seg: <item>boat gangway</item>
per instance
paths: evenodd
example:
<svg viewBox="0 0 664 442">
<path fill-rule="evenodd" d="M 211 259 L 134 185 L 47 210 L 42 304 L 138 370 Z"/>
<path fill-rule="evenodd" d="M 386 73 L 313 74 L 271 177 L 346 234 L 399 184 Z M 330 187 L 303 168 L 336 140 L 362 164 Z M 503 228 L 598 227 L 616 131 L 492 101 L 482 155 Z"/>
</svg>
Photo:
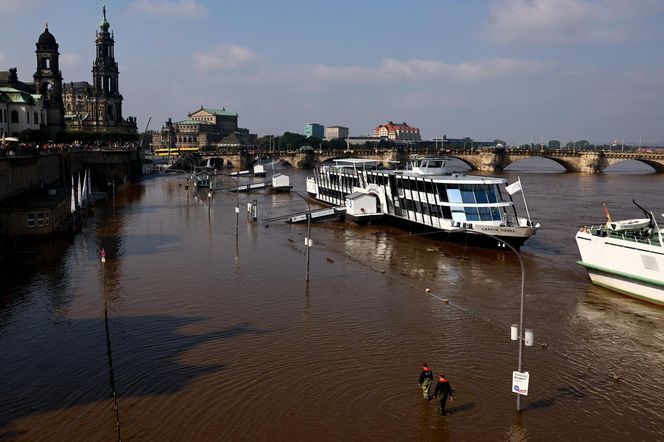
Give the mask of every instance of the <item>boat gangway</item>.
<svg viewBox="0 0 664 442">
<path fill-rule="evenodd" d="M 250 191 L 272 187 L 272 181 L 267 181 L 265 182 L 251 183 L 229 188 L 227 190 L 231 192 L 239 192 Z"/>
<path fill-rule="evenodd" d="M 312 222 L 321 221 L 337 217 L 339 217 L 345 213 L 346 208 L 342 206 L 334 206 L 336 207 L 318 209 L 310 212 Z M 307 218 L 308 212 L 304 212 L 304 213 L 293 215 L 287 218 L 287 222 L 292 224 L 297 223 L 306 222 Z"/>
<path fill-rule="evenodd" d="M 344 214 L 346 209 L 342 206 L 334 206 L 336 207 L 316 209 L 311 211 L 311 219 L 313 222 L 322 221 L 338 217 Z M 268 218 L 263 221 L 267 222 L 271 222 L 284 220 L 288 223 L 292 224 L 306 222 L 308 211 Z"/>
<path fill-rule="evenodd" d="M 252 172 L 248 170 L 245 170 L 241 171 L 233 172 L 226 174 L 229 176 L 237 177 L 240 176 L 251 176 L 252 174 Z"/>
</svg>

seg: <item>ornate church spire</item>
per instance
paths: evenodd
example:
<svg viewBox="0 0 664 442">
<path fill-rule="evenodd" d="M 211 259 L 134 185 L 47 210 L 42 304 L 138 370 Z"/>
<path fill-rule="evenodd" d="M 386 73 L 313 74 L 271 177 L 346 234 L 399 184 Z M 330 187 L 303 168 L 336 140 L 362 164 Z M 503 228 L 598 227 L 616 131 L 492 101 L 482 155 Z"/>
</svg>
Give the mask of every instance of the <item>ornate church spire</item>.
<svg viewBox="0 0 664 442">
<path fill-rule="evenodd" d="M 106 9 L 105 5 L 103 5 L 102 12 L 103 12 L 103 16 L 101 21 L 100 23 L 100 27 L 104 32 L 108 32 L 108 30 L 110 26 L 109 22 L 107 20 L 106 13 Z"/>
</svg>

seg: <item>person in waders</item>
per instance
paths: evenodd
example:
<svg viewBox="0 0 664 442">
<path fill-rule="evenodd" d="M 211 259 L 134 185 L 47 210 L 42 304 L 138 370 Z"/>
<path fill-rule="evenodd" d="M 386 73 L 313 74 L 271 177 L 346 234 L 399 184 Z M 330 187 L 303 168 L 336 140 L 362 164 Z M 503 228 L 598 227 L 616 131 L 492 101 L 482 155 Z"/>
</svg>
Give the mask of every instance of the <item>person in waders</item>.
<svg viewBox="0 0 664 442">
<path fill-rule="evenodd" d="M 426 362 L 422 366 L 422 370 L 419 379 L 419 383 L 418 383 L 422 390 L 423 396 L 425 400 L 431 400 L 431 396 L 429 395 L 430 387 L 432 383 L 433 376 L 431 371 Z"/>
<path fill-rule="evenodd" d="M 439 374 L 439 380 L 436 385 L 433 397 L 440 401 L 440 408 L 441 416 L 445 416 L 445 407 L 448 396 L 450 401 L 453 401 L 452 395 L 452 391 L 451 387 L 450 382 L 446 379 L 444 374 Z"/>
</svg>

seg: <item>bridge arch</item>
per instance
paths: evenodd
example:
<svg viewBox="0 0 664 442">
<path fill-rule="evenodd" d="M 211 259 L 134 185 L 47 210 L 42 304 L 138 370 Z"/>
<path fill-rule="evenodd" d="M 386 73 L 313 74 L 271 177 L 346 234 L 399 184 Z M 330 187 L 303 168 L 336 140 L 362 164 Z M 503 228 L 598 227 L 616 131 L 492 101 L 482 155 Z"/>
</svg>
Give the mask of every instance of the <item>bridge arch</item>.
<svg viewBox="0 0 664 442">
<path fill-rule="evenodd" d="M 660 162 L 652 160 L 645 158 L 613 158 L 608 160 L 608 165 L 602 169 L 602 173 L 603 172 L 610 167 L 619 164 L 627 162 L 635 162 L 643 164 L 648 166 L 653 169 L 652 173 L 658 174 L 659 173 L 664 173 L 664 162 Z M 647 173 L 649 171 L 642 171 Z"/>
<path fill-rule="evenodd" d="M 542 158 L 545 158 L 552 161 L 556 163 L 564 168 L 566 172 L 577 172 L 579 171 L 577 167 L 569 161 L 565 159 L 559 157 L 549 156 L 542 156 Z"/>
<path fill-rule="evenodd" d="M 447 155 L 448 157 L 456 159 L 467 165 L 471 170 L 478 170 L 478 168 L 473 162 L 466 158 L 460 156 L 454 155 Z"/>
<path fill-rule="evenodd" d="M 578 167 L 569 160 L 563 157 L 548 155 L 545 154 L 543 155 L 530 156 L 516 159 L 511 159 L 508 165 L 516 163 L 525 160 L 533 159 L 535 160 L 540 159 L 544 159 L 547 163 L 552 162 L 562 167 L 564 172 L 577 172 L 579 171 Z"/>
<path fill-rule="evenodd" d="M 654 169 L 655 173 L 659 174 L 660 173 L 664 173 L 664 161 L 657 161 L 646 159 L 640 159 L 639 161 L 646 164 Z"/>
</svg>

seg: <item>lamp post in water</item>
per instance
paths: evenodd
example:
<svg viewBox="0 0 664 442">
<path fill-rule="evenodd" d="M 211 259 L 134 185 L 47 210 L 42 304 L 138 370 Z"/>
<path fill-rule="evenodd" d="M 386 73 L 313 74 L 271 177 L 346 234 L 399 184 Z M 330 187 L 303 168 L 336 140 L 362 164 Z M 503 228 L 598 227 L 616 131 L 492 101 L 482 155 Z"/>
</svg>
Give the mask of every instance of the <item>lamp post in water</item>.
<svg viewBox="0 0 664 442">
<path fill-rule="evenodd" d="M 520 306 L 519 325 L 515 324 L 511 326 L 511 340 L 518 342 L 518 373 L 522 373 L 523 359 L 523 353 L 524 345 L 529 346 L 533 346 L 534 336 L 531 329 L 524 330 L 525 287 L 525 269 L 522 257 L 516 248 L 509 243 L 493 235 L 477 231 L 471 232 L 481 234 L 496 240 L 499 245 L 503 245 L 507 247 L 516 254 L 520 265 L 521 273 Z M 521 412 L 521 393 L 519 388 L 516 388 L 513 381 L 513 392 L 517 394 L 517 398 L 516 405 L 517 411 Z M 472 233 L 466 230 L 466 234 Z"/>
<path fill-rule="evenodd" d="M 236 202 L 235 206 L 236 220 L 236 239 L 238 238 L 239 234 L 239 189 L 240 185 L 239 183 L 239 179 L 231 175 L 227 175 L 235 182 L 236 186 Z"/>
<path fill-rule="evenodd" d="M 306 198 L 297 191 L 291 191 L 302 199 L 307 205 L 307 234 L 305 238 L 306 254 L 306 281 L 309 282 L 310 254 L 310 248 L 313 244 L 313 243 L 310 237 L 311 227 L 311 209 L 310 204 Z"/>
</svg>

